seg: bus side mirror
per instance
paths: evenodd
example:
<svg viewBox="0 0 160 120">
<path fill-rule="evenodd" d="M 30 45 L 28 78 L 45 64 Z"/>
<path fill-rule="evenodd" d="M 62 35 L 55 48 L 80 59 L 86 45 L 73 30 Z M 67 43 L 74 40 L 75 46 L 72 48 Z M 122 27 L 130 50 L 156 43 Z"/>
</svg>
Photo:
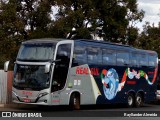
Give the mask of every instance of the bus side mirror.
<svg viewBox="0 0 160 120">
<path fill-rule="evenodd" d="M 6 61 L 4 64 L 4 71 L 7 72 L 8 71 L 9 63 L 11 61 Z"/>
<path fill-rule="evenodd" d="M 51 63 L 47 63 L 45 66 L 45 73 L 49 73 L 50 69 Z"/>
</svg>

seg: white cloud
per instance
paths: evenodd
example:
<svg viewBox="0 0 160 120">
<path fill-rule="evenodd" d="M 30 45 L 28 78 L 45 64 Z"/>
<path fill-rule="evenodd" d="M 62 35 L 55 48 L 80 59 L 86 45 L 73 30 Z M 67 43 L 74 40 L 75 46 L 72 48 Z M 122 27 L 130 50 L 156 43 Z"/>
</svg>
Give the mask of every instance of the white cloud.
<svg viewBox="0 0 160 120">
<path fill-rule="evenodd" d="M 159 4 L 153 3 L 146 3 L 140 2 L 138 3 L 138 7 L 139 9 L 143 9 L 146 13 L 147 17 L 149 15 L 154 16 L 152 15 L 157 16 L 158 13 L 160 13 L 160 2 L 159 0 Z"/>
<path fill-rule="evenodd" d="M 160 14 L 160 0 L 137 0 L 138 4 L 138 7 L 140 11 L 141 9 L 145 11 L 145 15 L 142 23 L 138 23 L 137 25 L 142 31 L 142 26 L 144 25 L 146 21 L 149 22 L 151 23 L 149 24 L 153 24 L 153 22 L 156 27 L 160 21 L 160 15 L 157 14 Z"/>
<path fill-rule="evenodd" d="M 160 1 L 158 0 L 137 0 L 138 2 L 147 3 L 152 3 L 150 4 L 155 3 L 155 4 L 158 3 L 159 5 Z"/>
</svg>

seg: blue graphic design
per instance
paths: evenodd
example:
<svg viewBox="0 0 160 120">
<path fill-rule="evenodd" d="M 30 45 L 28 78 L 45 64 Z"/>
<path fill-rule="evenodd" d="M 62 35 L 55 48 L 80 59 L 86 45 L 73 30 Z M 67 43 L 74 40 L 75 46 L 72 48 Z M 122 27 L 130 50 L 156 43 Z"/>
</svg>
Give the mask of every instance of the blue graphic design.
<svg viewBox="0 0 160 120">
<path fill-rule="evenodd" d="M 119 80 L 118 74 L 117 73 L 115 69 L 111 68 L 112 69 L 107 70 L 109 71 L 103 72 L 102 84 L 103 82 L 103 89 L 105 96 L 108 100 L 112 100 L 116 95 L 118 90 Z"/>
</svg>

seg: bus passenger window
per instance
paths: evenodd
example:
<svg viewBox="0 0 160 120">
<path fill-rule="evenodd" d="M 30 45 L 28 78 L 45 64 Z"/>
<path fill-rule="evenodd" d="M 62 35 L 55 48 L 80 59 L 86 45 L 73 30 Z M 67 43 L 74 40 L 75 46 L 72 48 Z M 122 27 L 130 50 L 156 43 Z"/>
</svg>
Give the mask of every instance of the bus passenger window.
<svg viewBox="0 0 160 120">
<path fill-rule="evenodd" d="M 123 65 L 121 66 L 125 65 L 129 65 L 129 53 L 128 53 L 124 51 L 117 51 L 117 65 Z"/>
<path fill-rule="evenodd" d="M 116 63 L 116 52 L 114 50 L 108 49 L 103 49 L 102 52 L 103 55 L 102 56 L 103 64 L 111 65 L 115 65 Z"/>
<path fill-rule="evenodd" d="M 145 54 L 139 54 L 139 65 L 142 66 L 148 66 L 148 56 Z"/>
<path fill-rule="evenodd" d="M 133 67 L 134 66 L 138 67 L 139 65 L 138 58 L 138 54 L 134 53 L 131 53 L 130 63 Z"/>
<path fill-rule="evenodd" d="M 100 48 L 95 48 L 91 47 L 93 48 L 89 47 L 88 48 L 88 52 L 87 57 L 88 59 L 88 63 L 94 64 L 99 63 L 97 64 L 102 63 L 102 58 Z"/>
<path fill-rule="evenodd" d="M 157 64 L 157 56 L 155 55 L 149 54 L 149 64 L 148 65 L 152 67 L 155 67 Z"/>
<path fill-rule="evenodd" d="M 74 59 L 75 61 L 73 62 L 77 62 L 80 66 L 82 64 L 86 64 L 87 62 L 86 52 L 86 48 L 82 46 L 76 46 L 75 49 L 74 55 Z"/>
</svg>

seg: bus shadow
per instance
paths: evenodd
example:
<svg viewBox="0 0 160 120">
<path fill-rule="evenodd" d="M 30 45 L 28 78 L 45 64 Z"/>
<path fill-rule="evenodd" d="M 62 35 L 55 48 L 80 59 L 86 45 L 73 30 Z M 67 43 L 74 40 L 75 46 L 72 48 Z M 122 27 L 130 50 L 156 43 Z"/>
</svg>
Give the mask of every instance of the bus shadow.
<svg viewBox="0 0 160 120">
<path fill-rule="evenodd" d="M 146 104 L 143 106 L 139 108 L 129 108 L 124 104 L 107 104 L 103 105 L 82 105 L 80 111 L 91 110 L 103 110 L 108 111 L 112 110 L 110 111 L 115 110 L 115 111 L 118 110 L 116 111 L 122 110 L 126 111 L 127 110 L 138 110 L 136 109 L 141 110 L 143 110 L 145 107 L 145 109 L 151 107 L 150 105 Z M 15 109 L 25 111 L 33 111 L 48 112 L 54 112 L 67 111 L 74 111 L 72 110 L 68 107 L 70 106 L 45 106 L 39 105 L 41 106 L 33 105 L 24 105 L 16 107 L 15 108 Z M 77 110 L 73 110 L 75 111 L 79 111 Z"/>
<path fill-rule="evenodd" d="M 132 110 L 137 109 L 135 110 L 140 109 L 148 108 L 151 106 L 149 104 L 145 104 L 144 106 L 137 108 L 135 107 L 131 108 L 127 108 L 129 107 L 125 104 L 105 104 L 103 105 L 86 105 L 81 107 L 81 110 Z"/>
</svg>

